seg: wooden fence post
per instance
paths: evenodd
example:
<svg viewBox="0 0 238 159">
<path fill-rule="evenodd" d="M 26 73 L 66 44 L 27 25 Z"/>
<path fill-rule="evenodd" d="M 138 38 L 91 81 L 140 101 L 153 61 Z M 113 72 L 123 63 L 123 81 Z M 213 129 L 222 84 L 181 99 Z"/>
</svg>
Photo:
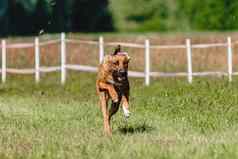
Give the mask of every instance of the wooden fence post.
<svg viewBox="0 0 238 159">
<path fill-rule="evenodd" d="M 227 57 L 228 59 L 227 58 L 228 62 L 228 76 L 230 83 L 232 80 L 232 50 L 231 41 L 231 37 L 228 37 L 227 40 L 227 48 L 228 46 L 227 51 Z"/>
<path fill-rule="evenodd" d="M 146 40 L 145 41 L 145 70 L 144 68 L 145 74 L 145 85 L 148 86 L 149 86 L 150 82 L 150 43 L 148 39 Z"/>
<path fill-rule="evenodd" d="M 35 82 L 38 83 L 39 83 L 40 79 L 40 52 L 39 43 L 39 39 L 37 36 L 35 39 Z"/>
<path fill-rule="evenodd" d="M 61 33 L 61 84 L 65 84 L 66 78 L 66 50 L 65 37 L 65 33 Z"/>
<path fill-rule="evenodd" d="M 192 52 L 191 43 L 190 39 L 186 39 L 186 43 L 187 53 L 187 61 L 188 75 L 188 82 L 191 83 L 192 83 Z"/>
<path fill-rule="evenodd" d="M 100 36 L 99 39 L 99 63 L 102 63 L 104 56 L 104 41 L 102 36 Z"/>
<path fill-rule="evenodd" d="M 7 74 L 6 69 L 6 41 L 4 40 L 3 39 L 1 44 L 2 46 L 2 82 L 5 83 L 6 81 L 6 72 Z"/>
</svg>

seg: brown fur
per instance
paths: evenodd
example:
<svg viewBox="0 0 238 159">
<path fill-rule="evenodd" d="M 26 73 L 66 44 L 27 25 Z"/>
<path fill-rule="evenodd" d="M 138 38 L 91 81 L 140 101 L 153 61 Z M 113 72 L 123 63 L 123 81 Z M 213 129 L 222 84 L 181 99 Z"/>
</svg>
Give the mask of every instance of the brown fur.
<svg viewBox="0 0 238 159">
<path fill-rule="evenodd" d="M 129 57 L 128 55 L 120 55 L 114 52 L 112 55 L 109 55 L 105 56 L 103 63 L 99 66 L 97 79 L 96 81 L 96 85 L 97 93 L 99 97 L 100 101 L 100 107 L 103 115 L 104 129 L 105 134 L 109 135 L 109 137 L 112 133 L 111 127 L 110 126 L 110 122 L 111 118 L 118 110 L 120 103 L 123 105 L 124 109 L 128 110 L 129 104 L 129 82 L 127 76 Z M 111 98 L 112 102 L 110 110 L 108 110 L 108 103 Z M 121 74 L 119 73 L 124 72 Z"/>
</svg>

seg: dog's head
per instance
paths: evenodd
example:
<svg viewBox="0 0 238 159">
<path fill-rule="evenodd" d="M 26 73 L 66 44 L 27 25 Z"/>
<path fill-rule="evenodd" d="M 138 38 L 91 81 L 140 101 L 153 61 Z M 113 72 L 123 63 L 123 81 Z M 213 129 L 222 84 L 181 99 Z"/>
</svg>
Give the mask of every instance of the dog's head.
<svg viewBox="0 0 238 159">
<path fill-rule="evenodd" d="M 112 56 L 111 61 L 112 67 L 114 71 L 120 72 L 124 72 L 128 70 L 128 66 L 130 59 L 129 55 L 127 54 L 129 53 L 123 52 L 121 51 L 120 44 L 115 50 Z"/>
<path fill-rule="evenodd" d="M 115 50 L 114 54 L 112 56 L 112 68 L 115 76 L 117 76 L 120 82 L 120 78 L 122 80 L 127 76 L 128 66 L 130 59 L 129 55 L 127 54 L 129 53 L 123 52 L 121 50 L 119 45 Z"/>
</svg>

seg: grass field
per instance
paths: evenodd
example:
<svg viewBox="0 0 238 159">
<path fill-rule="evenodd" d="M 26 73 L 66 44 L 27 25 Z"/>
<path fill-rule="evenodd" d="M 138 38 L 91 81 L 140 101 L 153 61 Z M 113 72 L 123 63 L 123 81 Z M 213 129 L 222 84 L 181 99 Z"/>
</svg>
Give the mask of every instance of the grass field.
<svg viewBox="0 0 238 159">
<path fill-rule="evenodd" d="M 75 72 L 71 72 L 69 77 L 65 86 L 60 86 L 59 77 L 57 74 L 49 74 L 44 76 L 40 85 L 35 85 L 32 77 L 25 77 L 19 76 L 9 77 L 6 85 L 0 85 L 0 159 L 20 158 L 23 159 L 30 158 L 35 159 L 42 158 L 47 159 L 60 158 L 137 158 L 148 158 L 179 159 L 190 158 L 201 159 L 218 158 L 225 159 L 238 158 L 238 83 L 238 79 L 234 79 L 234 83 L 228 83 L 226 78 L 222 79 L 195 79 L 193 84 L 189 85 L 185 79 L 160 79 L 153 82 L 151 86 L 147 87 L 143 87 L 143 81 L 139 79 L 131 79 L 131 109 L 132 115 L 128 122 L 125 122 L 121 109 L 113 119 L 113 138 L 104 137 L 102 131 L 102 118 L 101 113 L 97 105 L 97 98 L 95 91 L 95 75 Z"/>
</svg>

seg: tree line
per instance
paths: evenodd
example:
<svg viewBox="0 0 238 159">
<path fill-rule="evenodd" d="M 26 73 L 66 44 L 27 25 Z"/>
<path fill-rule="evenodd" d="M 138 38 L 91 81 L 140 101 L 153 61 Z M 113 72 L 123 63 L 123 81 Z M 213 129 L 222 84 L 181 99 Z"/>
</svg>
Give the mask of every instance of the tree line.
<svg viewBox="0 0 238 159">
<path fill-rule="evenodd" d="M 90 32 L 109 31 L 113 31 L 113 26 L 112 17 L 109 10 L 108 5 L 108 0 L 43 0 L 0 0 L 0 25 L 0 35 L 27 35 L 38 34 L 44 32 Z"/>
<path fill-rule="evenodd" d="M 38 34 L 42 32 L 95 32 L 127 31 L 135 31 L 139 32 L 148 31 L 215 31 L 237 30 L 238 26 L 238 0 L 154 0 L 0 0 L 0 32 L 1 36 L 7 35 L 27 35 Z"/>
<path fill-rule="evenodd" d="M 238 27 L 238 0 L 129 0 L 121 0 L 119 1 L 112 1 L 114 6 L 124 6 L 119 10 L 115 7 L 112 8 L 113 12 L 116 16 L 115 15 L 117 25 L 116 26 L 123 30 L 151 31 L 213 31 L 217 31 L 236 30 Z M 131 25 L 124 25 L 129 24 Z"/>
</svg>

